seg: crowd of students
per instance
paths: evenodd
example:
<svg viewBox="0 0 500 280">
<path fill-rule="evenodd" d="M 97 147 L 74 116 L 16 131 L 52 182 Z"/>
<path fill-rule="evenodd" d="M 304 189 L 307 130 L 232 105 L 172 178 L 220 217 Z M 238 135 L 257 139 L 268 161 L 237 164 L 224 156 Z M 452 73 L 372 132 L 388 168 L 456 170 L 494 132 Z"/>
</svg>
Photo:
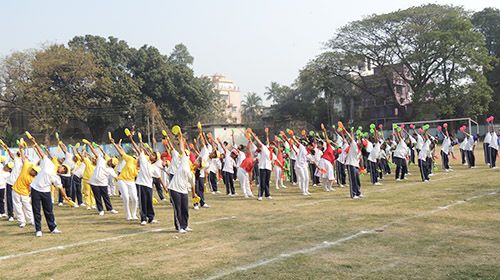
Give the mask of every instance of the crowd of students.
<svg viewBox="0 0 500 280">
<path fill-rule="evenodd" d="M 418 165 L 422 182 L 428 182 L 437 168 L 437 148 L 441 138 L 440 152 L 441 166 L 444 172 L 452 172 L 449 157 L 455 158 L 453 147 L 459 144 L 462 163 L 475 168 L 474 152 L 477 139 L 465 126 L 459 128 L 465 138 L 461 142 L 449 131 L 446 123 L 437 127 L 437 135 L 431 135 L 429 124 L 417 129 L 414 125 L 393 127 L 392 137 L 384 138 L 382 125 L 371 124 L 368 132 L 364 132 L 362 128 L 346 128 L 341 121 L 330 131 L 321 123 L 321 133 L 301 131 L 298 135 L 291 130 L 281 131 L 270 140 L 269 130 L 265 128 L 265 137 L 261 140 L 250 128 L 245 131 L 246 141 L 237 145 L 233 136 L 225 141 L 203 132 L 202 126 L 198 123 L 198 131 L 189 144 L 178 125 L 171 129 L 175 140 L 164 130 L 160 152 L 154 138 L 152 147 L 142 141 L 142 135 L 138 132 L 124 130 L 132 148 L 127 150 L 109 134 L 109 140 L 119 157 L 109 156 L 101 146 L 84 139 L 69 148 L 56 136 L 64 157 L 58 159 L 26 131 L 27 141 L 20 139 L 16 153 L 0 140 L 0 147 L 6 151 L 9 158 L 0 156 L 0 216 L 17 222 L 22 229 L 30 224 L 34 225 L 36 237 L 42 236 L 41 214 L 42 210 L 51 233 L 61 233 L 57 226 L 52 205 L 62 206 L 66 204 L 74 208 L 85 207 L 90 210 L 95 209 L 101 217 L 106 213 L 117 214 L 110 198 L 116 192 L 115 185 L 122 200 L 125 219 L 131 221 L 137 220 L 142 225 L 159 223 L 155 218 L 154 206 L 157 201 L 153 194 L 154 189 L 160 200 L 170 204 L 173 210 L 175 228 L 181 233 L 189 232 L 189 192 L 192 197 L 193 209 L 209 208 L 205 194 L 207 190 L 213 194 L 220 194 L 219 181 L 224 184 L 226 196 L 236 196 L 235 180 L 239 182 L 242 195 L 248 199 L 254 197 L 253 184 L 257 187 L 257 200 L 272 199 L 270 183 L 273 173 L 276 190 L 286 188 L 285 181 L 297 186 L 303 196 L 311 196 L 310 187 L 322 186 L 327 193 L 348 185 L 351 199 L 362 199 L 360 174 L 369 174 L 371 185 L 381 185 L 381 181 L 394 171 L 395 181 L 405 180 L 409 174 L 408 164 Z M 488 129 L 483 142 L 485 163 L 495 170 L 499 144 L 498 133 L 490 116 L 488 120 Z M 24 150 L 32 147 L 38 156 L 29 158 Z"/>
</svg>

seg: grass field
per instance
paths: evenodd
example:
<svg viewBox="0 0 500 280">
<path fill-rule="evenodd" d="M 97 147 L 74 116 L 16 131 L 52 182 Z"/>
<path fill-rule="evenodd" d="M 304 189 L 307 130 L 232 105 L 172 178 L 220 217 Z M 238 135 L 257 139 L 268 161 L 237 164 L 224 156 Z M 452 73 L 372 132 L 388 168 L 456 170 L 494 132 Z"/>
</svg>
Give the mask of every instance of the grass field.
<svg viewBox="0 0 500 280">
<path fill-rule="evenodd" d="M 56 208 L 56 218 L 63 235 L 52 235 L 46 232 L 42 238 L 35 238 L 32 227 L 21 229 L 3 219 L 0 223 L 0 279 L 260 279 L 500 279 L 500 170 L 490 170 L 484 166 L 480 151 L 476 151 L 479 165 L 478 169 L 468 169 L 453 161 L 454 173 L 437 172 L 429 184 L 420 183 L 417 167 L 411 165 L 409 181 L 395 182 L 392 176 L 383 180 L 383 186 L 372 186 L 367 175 L 362 178 L 362 188 L 365 198 L 360 200 L 350 200 L 347 187 L 328 194 L 319 188 L 312 188 L 313 197 L 302 197 L 296 187 L 289 186 L 286 190 L 272 191 L 273 200 L 246 200 L 241 197 L 230 198 L 223 195 L 206 195 L 211 208 L 197 211 L 190 210 L 190 221 L 194 232 L 181 236 L 173 230 L 172 208 L 164 204 L 155 208 L 160 224 L 143 227 L 137 223 L 124 221 L 120 198 L 113 198 L 114 205 L 120 213 L 116 215 L 98 216 L 96 212 L 83 209 Z"/>
</svg>

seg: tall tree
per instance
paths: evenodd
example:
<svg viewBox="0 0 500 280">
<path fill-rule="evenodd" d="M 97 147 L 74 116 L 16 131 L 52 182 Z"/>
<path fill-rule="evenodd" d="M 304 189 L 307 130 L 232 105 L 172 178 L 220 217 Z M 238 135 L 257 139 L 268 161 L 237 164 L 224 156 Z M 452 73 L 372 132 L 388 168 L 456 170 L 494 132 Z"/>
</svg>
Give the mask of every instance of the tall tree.
<svg viewBox="0 0 500 280">
<path fill-rule="evenodd" d="M 177 44 L 168 58 L 168 61 L 174 64 L 188 66 L 188 65 L 192 65 L 194 61 L 194 59 L 189 52 L 187 48 L 184 44 Z"/>
<path fill-rule="evenodd" d="M 491 90 L 481 77 L 482 68 L 488 65 L 490 60 L 481 35 L 475 31 L 467 13 L 460 7 L 429 4 L 380 15 L 375 15 L 351 23 L 341 28 L 327 44 L 330 54 L 327 67 L 330 74 L 341 78 L 367 93 L 372 94 L 366 80 L 366 76 L 363 65 L 369 64 L 380 69 L 385 73 L 387 80 L 392 80 L 394 73 L 411 86 L 413 106 L 417 115 L 422 115 L 431 110 L 441 116 L 454 116 L 461 105 L 460 103 L 450 104 L 451 101 L 472 95 L 481 102 L 467 110 L 468 116 L 484 113 L 491 98 Z M 435 106 L 428 106 L 431 99 Z M 416 116 L 406 116 L 412 118 Z"/>
<path fill-rule="evenodd" d="M 247 123 L 252 123 L 257 121 L 259 116 L 262 114 L 263 105 L 262 102 L 262 98 L 255 93 L 254 92 L 250 92 L 245 95 L 245 96 L 241 103 L 242 111 L 243 121 Z"/>
</svg>

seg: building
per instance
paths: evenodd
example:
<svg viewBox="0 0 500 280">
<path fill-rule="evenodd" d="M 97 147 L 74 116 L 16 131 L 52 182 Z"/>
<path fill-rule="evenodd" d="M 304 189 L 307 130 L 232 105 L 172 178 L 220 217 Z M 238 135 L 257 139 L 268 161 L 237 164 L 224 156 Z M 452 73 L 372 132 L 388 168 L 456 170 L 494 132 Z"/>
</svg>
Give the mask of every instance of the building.
<svg viewBox="0 0 500 280">
<path fill-rule="evenodd" d="M 227 117 L 226 121 L 229 123 L 236 123 L 238 124 L 242 122 L 241 103 L 241 93 L 238 86 L 237 88 L 233 81 L 228 79 L 224 76 L 220 74 L 216 74 L 210 77 L 214 85 L 215 90 L 219 93 L 222 99 L 226 103 L 225 110 L 225 114 Z"/>
</svg>

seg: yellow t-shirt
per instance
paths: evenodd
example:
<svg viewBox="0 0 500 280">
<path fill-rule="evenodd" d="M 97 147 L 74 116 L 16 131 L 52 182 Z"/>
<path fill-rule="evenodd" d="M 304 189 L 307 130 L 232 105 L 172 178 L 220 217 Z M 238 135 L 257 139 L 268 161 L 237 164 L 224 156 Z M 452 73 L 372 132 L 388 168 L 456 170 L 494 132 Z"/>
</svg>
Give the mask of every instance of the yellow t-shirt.
<svg viewBox="0 0 500 280">
<path fill-rule="evenodd" d="M 54 165 L 55 170 L 57 173 L 57 170 L 60 165 L 59 161 L 58 161 L 57 157 L 52 157 L 51 160 Z"/>
<path fill-rule="evenodd" d="M 122 158 L 125 162 L 125 165 L 121 171 L 119 176 L 118 176 L 117 180 L 121 180 L 131 182 L 135 181 L 135 177 L 136 177 L 138 173 L 137 166 L 137 160 L 131 156 L 124 154 Z"/>
<path fill-rule="evenodd" d="M 26 160 L 25 160 L 18 178 L 13 186 L 13 190 L 20 195 L 25 196 L 29 196 L 30 192 L 30 185 L 34 178 L 34 177 L 30 175 L 30 171 L 33 165 L 34 164 L 30 162 Z"/>
<path fill-rule="evenodd" d="M 85 180 L 89 180 L 93 173 L 95 168 L 95 166 L 90 159 L 86 158 L 83 159 L 85 164 L 85 169 L 83 175 L 83 179 Z"/>
</svg>

